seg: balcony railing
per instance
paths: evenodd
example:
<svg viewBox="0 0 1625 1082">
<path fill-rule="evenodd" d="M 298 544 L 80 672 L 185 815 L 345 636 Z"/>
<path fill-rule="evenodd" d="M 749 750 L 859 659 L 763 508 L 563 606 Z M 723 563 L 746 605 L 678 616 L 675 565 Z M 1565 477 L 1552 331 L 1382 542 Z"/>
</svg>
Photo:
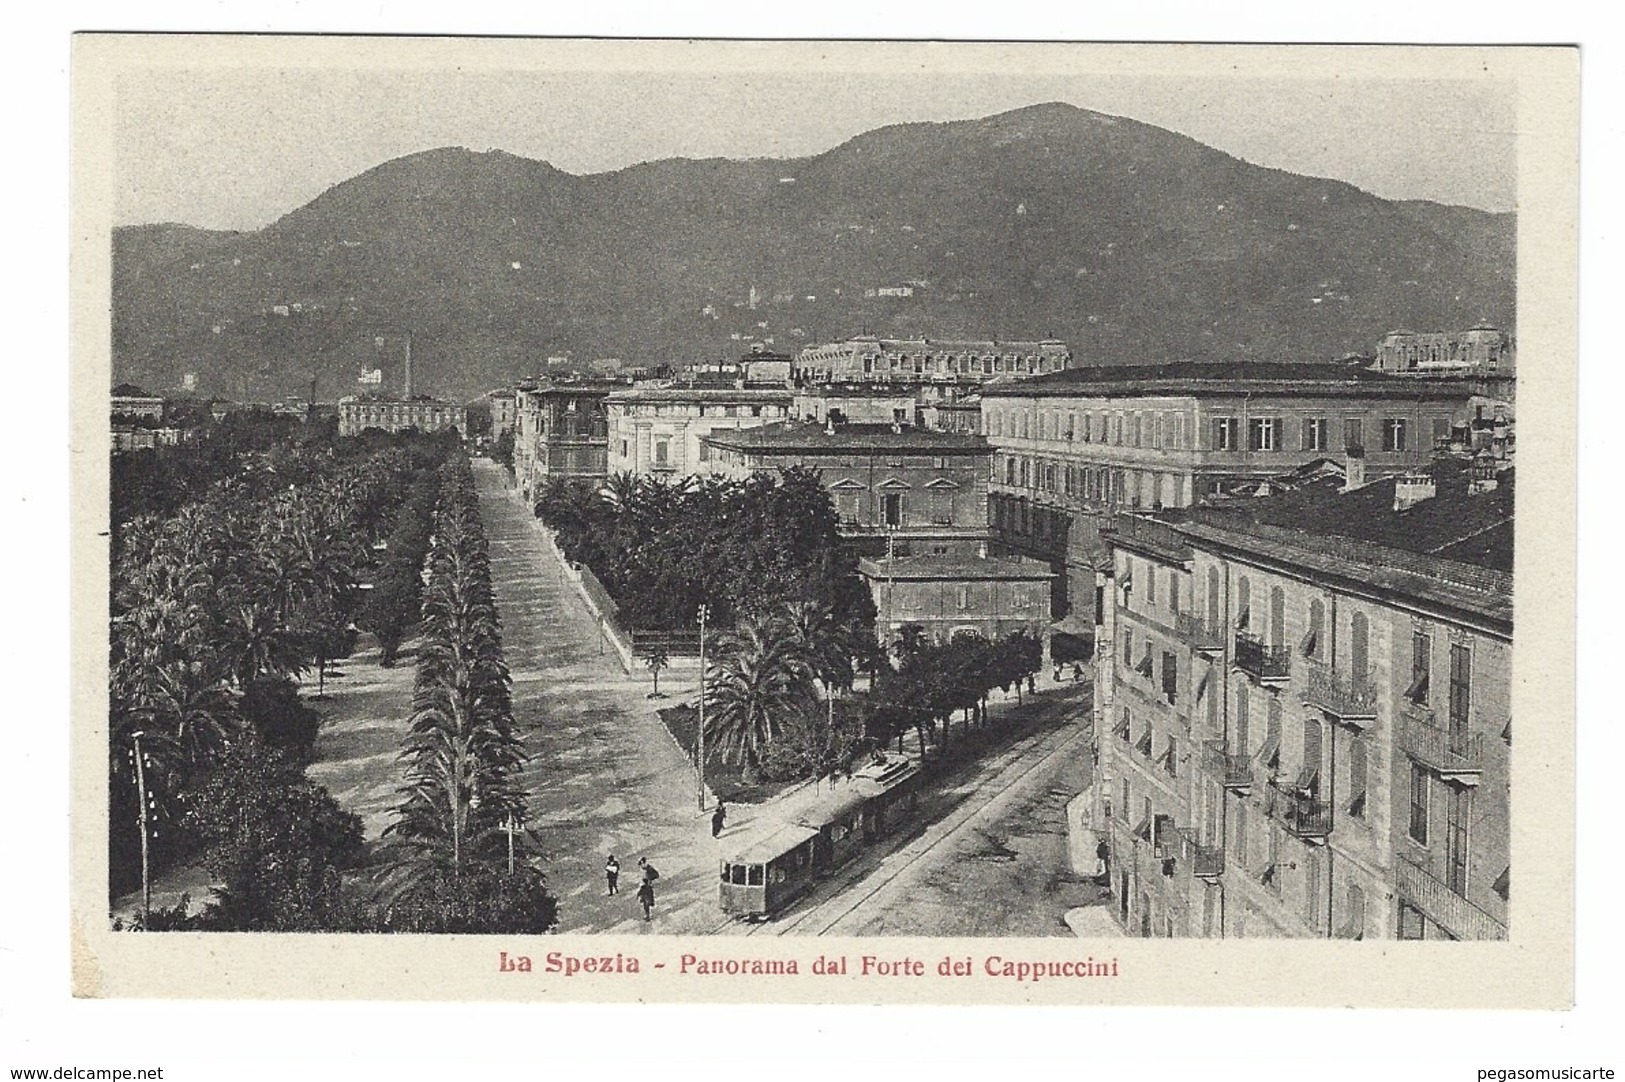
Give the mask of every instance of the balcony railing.
<svg viewBox="0 0 1625 1082">
<path fill-rule="evenodd" d="M 1328 665 L 1311 662 L 1307 664 L 1303 698 L 1305 703 L 1338 718 L 1346 720 L 1360 720 L 1375 719 L 1377 712 L 1378 687 L 1373 672 L 1369 670 L 1360 674 L 1345 674 L 1335 671 Z"/>
<path fill-rule="evenodd" d="M 1181 828 L 1179 832 L 1183 845 L 1181 856 L 1187 861 L 1192 875 L 1204 879 L 1217 879 L 1225 872 L 1225 855 L 1222 847 L 1203 844 L 1199 841 L 1195 830 L 1188 828 Z"/>
<path fill-rule="evenodd" d="M 1244 793 L 1250 790 L 1254 781 L 1252 760 L 1248 755 L 1233 753 L 1226 748 L 1223 741 L 1215 740 L 1208 744 L 1208 770 L 1219 778 L 1226 789 Z"/>
<path fill-rule="evenodd" d="M 1269 646 L 1260 639 L 1245 633 L 1237 633 L 1234 645 L 1234 663 L 1236 668 L 1262 683 L 1285 682 L 1290 676 L 1290 652 L 1286 646 Z"/>
<path fill-rule="evenodd" d="M 1508 936 L 1505 924 L 1454 891 L 1444 882 L 1414 858 L 1404 854 L 1396 864 L 1398 892 L 1434 922 L 1442 926 L 1459 940 L 1503 940 Z"/>
<path fill-rule="evenodd" d="M 1305 839 L 1321 839 L 1330 834 L 1332 827 L 1332 811 L 1328 803 L 1294 789 L 1286 788 L 1276 785 L 1271 788 L 1268 804 L 1270 813 L 1293 835 Z"/>
<path fill-rule="evenodd" d="M 1433 710 L 1415 706 L 1408 706 L 1400 713 L 1398 731 L 1401 747 L 1415 759 L 1445 775 L 1470 778 L 1481 772 L 1483 765 L 1483 734 L 1466 728 L 1440 725 Z"/>
<path fill-rule="evenodd" d="M 1223 650 L 1223 635 L 1220 629 L 1209 624 L 1201 618 L 1192 613 L 1176 613 L 1176 630 L 1196 651 L 1209 655 L 1215 655 Z"/>
</svg>

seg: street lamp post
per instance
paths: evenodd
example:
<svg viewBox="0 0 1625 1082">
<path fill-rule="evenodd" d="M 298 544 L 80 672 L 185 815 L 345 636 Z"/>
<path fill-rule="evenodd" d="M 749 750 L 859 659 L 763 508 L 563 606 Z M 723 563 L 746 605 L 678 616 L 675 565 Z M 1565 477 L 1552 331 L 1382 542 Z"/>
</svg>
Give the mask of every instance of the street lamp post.
<svg viewBox="0 0 1625 1082">
<path fill-rule="evenodd" d="M 150 925 L 151 892 L 150 877 L 148 799 L 144 770 L 144 760 L 141 744 L 144 731 L 138 730 L 132 733 L 134 748 L 134 761 L 140 806 L 138 822 L 141 833 L 141 860 L 143 929 Z"/>
<path fill-rule="evenodd" d="M 699 810 L 703 812 L 706 808 L 704 771 L 705 759 L 706 694 L 706 623 L 708 616 L 708 606 L 702 603 L 698 610 L 699 636 L 699 658 L 700 678 L 698 722 L 696 736 L 696 751 L 697 799 Z"/>
<path fill-rule="evenodd" d="M 515 868 L 515 835 L 519 832 L 520 827 L 515 813 L 511 812 L 500 829 L 507 835 L 507 871 L 510 876 L 514 874 Z"/>
</svg>

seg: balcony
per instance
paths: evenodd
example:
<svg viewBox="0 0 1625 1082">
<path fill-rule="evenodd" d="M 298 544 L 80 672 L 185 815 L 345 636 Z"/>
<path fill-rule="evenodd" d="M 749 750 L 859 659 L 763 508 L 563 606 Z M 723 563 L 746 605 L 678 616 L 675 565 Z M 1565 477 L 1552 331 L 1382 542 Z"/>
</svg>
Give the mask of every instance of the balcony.
<svg viewBox="0 0 1625 1082">
<path fill-rule="evenodd" d="M 1195 614 L 1183 613 L 1176 613 L 1176 631 L 1198 652 L 1209 657 L 1217 656 L 1223 650 L 1223 635 L 1220 629 L 1207 623 Z"/>
<path fill-rule="evenodd" d="M 1290 675 L 1290 650 L 1284 646 L 1269 646 L 1260 639 L 1245 633 L 1237 633 L 1234 644 L 1234 665 L 1236 669 L 1249 675 L 1256 681 L 1267 686 L 1281 686 L 1288 682 Z"/>
<path fill-rule="evenodd" d="M 1223 875 L 1225 868 L 1225 855 L 1222 847 L 1203 844 L 1199 841 L 1195 830 L 1190 828 L 1180 828 L 1179 833 L 1182 842 L 1180 855 L 1193 876 L 1206 880 L 1216 880 Z"/>
<path fill-rule="evenodd" d="M 1373 672 L 1369 670 L 1362 674 L 1341 674 L 1324 664 L 1309 662 L 1306 667 L 1306 678 L 1302 698 L 1307 705 L 1316 708 L 1337 719 L 1358 724 L 1373 721 L 1377 715 L 1378 688 Z"/>
<path fill-rule="evenodd" d="M 1284 788 L 1277 784 L 1271 787 L 1268 808 L 1269 813 L 1294 836 L 1309 841 L 1322 841 L 1332 832 L 1332 815 L 1330 804 L 1295 789 Z"/>
<path fill-rule="evenodd" d="M 1433 711 L 1424 707 L 1409 705 L 1399 715 L 1398 737 L 1402 749 L 1418 762 L 1438 773 L 1442 778 L 1476 786 L 1483 767 L 1483 734 L 1464 727 L 1441 725 Z"/>
<path fill-rule="evenodd" d="M 1208 770 L 1219 778 L 1225 789 L 1244 795 L 1250 792 L 1253 784 L 1253 768 L 1251 759 L 1248 755 L 1229 752 L 1223 741 L 1215 740 L 1208 743 L 1207 756 Z"/>
<path fill-rule="evenodd" d="M 1508 936 L 1505 924 L 1457 893 L 1421 863 L 1420 858 L 1403 853 L 1396 864 L 1398 890 L 1400 895 L 1421 911 L 1432 921 L 1444 927 L 1452 935 L 1461 940 L 1504 940 Z"/>
</svg>

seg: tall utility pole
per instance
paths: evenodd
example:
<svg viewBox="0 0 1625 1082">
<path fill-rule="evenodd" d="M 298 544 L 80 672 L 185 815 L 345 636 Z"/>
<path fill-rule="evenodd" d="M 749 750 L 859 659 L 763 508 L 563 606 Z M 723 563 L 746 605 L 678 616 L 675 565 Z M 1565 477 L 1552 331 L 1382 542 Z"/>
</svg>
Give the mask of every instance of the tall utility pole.
<svg viewBox="0 0 1625 1082">
<path fill-rule="evenodd" d="M 501 828 L 507 836 L 507 871 L 510 876 L 514 874 L 515 868 L 515 845 L 514 838 L 520 829 L 516 814 L 511 812 Z"/>
<path fill-rule="evenodd" d="M 141 742 L 145 732 L 138 730 L 132 733 L 134 748 L 133 754 L 140 806 L 138 821 L 141 834 L 141 860 L 143 928 L 150 926 L 151 891 L 150 876 L 148 800 L 144 774 L 144 763 Z"/>
<path fill-rule="evenodd" d="M 887 574 L 886 623 L 884 645 L 889 648 L 890 642 L 891 626 L 894 615 L 893 593 L 894 587 L 894 568 L 896 528 L 888 524 L 887 531 Z"/>
<path fill-rule="evenodd" d="M 698 608 L 700 681 L 698 723 L 696 737 L 696 754 L 697 798 L 699 810 L 703 812 L 706 806 L 706 794 L 704 774 L 705 755 L 706 699 L 706 623 L 708 615 L 708 606 L 703 604 Z"/>
</svg>

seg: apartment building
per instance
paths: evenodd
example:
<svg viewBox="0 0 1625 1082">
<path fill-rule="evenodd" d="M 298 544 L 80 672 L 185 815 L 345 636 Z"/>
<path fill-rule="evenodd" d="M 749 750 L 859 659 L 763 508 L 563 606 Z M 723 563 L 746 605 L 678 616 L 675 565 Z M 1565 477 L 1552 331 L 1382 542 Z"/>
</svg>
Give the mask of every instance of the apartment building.
<svg viewBox="0 0 1625 1082">
<path fill-rule="evenodd" d="M 1444 463 L 1438 469 L 1341 491 L 1317 485 L 1240 509 L 1123 516 L 1104 536 L 1112 557 L 1095 707 L 1100 769 L 1092 801 L 1095 835 L 1108 843 L 1113 912 L 1129 931 L 1160 936 L 1505 939 L 1510 885 L 1509 809 L 1512 502 L 1511 471 L 1486 476 L 1478 464 Z"/>
<path fill-rule="evenodd" d="M 987 539 L 987 481 L 990 450 L 983 438 L 900 425 L 823 423 L 804 422 L 773 424 L 731 432 L 715 432 L 703 439 L 709 447 L 707 473 L 743 479 L 758 471 L 778 471 L 797 466 L 818 471 L 840 518 L 840 530 L 862 554 L 902 556 L 960 554 L 985 554 Z"/>
<path fill-rule="evenodd" d="M 1467 417 L 1474 390 L 1460 381 L 1400 377 L 1351 364 L 1296 364 L 1249 362 L 1181 362 L 1161 365 L 1079 367 L 1026 380 L 985 386 L 980 394 L 982 429 L 994 449 L 990 487 L 990 519 L 997 550 L 1046 560 L 1057 573 L 1057 615 L 1093 616 L 1095 574 L 1106 556 L 1098 531 L 1119 511 L 1185 507 L 1208 497 L 1257 492 L 1273 480 L 1325 460 L 1374 479 L 1427 465 L 1436 441 L 1449 438 L 1453 425 Z"/>
<path fill-rule="evenodd" d="M 704 437 L 717 433 L 784 421 L 790 412 L 791 392 L 787 389 L 761 389 L 669 383 L 664 385 L 635 387 L 611 392 L 604 400 L 607 427 L 608 472 L 643 475 L 688 476 L 702 472 L 711 450 Z"/>
<path fill-rule="evenodd" d="M 339 405 L 339 436 L 354 436 L 369 428 L 395 433 L 413 429 L 423 432 L 435 432 L 451 429 L 463 434 L 467 432 L 466 409 L 462 406 L 420 395 L 400 398 L 370 395 L 355 395 L 340 398 Z M 296 408 L 302 420 L 308 409 L 302 404 Z"/>
<path fill-rule="evenodd" d="M 892 642 L 905 624 L 918 624 L 932 641 L 945 642 L 966 633 L 995 641 L 1022 630 L 1048 647 L 1050 622 L 1049 581 L 1054 575 L 1043 562 L 1021 558 L 997 558 L 968 555 L 925 555 L 859 559 L 859 573 L 869 587 L 877 612 L 877 629 L 883 642 Z"/>
<path fill-rule="evenodd" d="M 516 482 L 524 496 L 534 500 L 541 485 L 550 478 L 604 479 L 608 474 L 608 428 L 605 401 L 610 393 L 628 387 L 626 382 L 610 380 L 574 380 L 517 389 L 514 459 Z"/>
</svg>

